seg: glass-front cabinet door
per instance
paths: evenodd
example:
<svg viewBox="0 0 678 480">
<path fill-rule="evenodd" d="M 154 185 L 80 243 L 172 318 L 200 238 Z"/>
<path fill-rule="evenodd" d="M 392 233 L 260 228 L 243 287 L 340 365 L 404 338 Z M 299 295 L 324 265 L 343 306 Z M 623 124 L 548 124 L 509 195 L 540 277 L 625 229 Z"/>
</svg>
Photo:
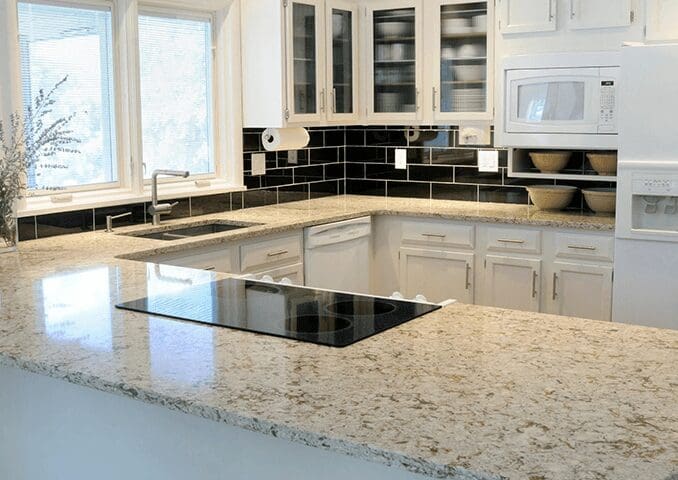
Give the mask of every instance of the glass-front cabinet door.
<svg viewBox="0 0 678 480">
<path fill-rule="evenodd" d="M 422 55 L 423 39 L 421 32 L 421 17 L 422 5 L 420 1 L 394 1 L 371 1 L 367 9 L 367 20 L 369 24 L 368 35 L 369 80 L 368 103 L 369 115 L 373 120 L 382 119 L 389 121 L 408 120 L 414 121 L 421 118 Z"/>
<path fill-rule="evenodd" d="M 288 2 L 287 9 L 288 95 L 289 123 L 320 121 L 325 113 L 326 103 L 322 59 L 319 54 L 323 51 L 323 12 L 321 0 L 304 0 Z"/>
<path fill-rule="evenodd" d="M 330 121 L 355 121 L 358 117 L 358 71 L 357 66 L 358 56 L 358 30 L 357 26 L 358 10 L 356 4 L 341 0 L 327 0 L 326 4 L 327 20 L 326 26 L 327 64 L 327 87 L 329 91 L 329 103 L 327 115 Z"/>
<path fill-rule="evenodd" d="M 437 21 L 435 25 L 436 36 L 439 41 L 437 72 L 432 92 L 434 118 L 438 120 L 471 119 L 490 119 L 492 114 L 493 57 L 492 44 L 493 7 L 486 1 L 443 1 L 437 1 Z"/>
</svg>

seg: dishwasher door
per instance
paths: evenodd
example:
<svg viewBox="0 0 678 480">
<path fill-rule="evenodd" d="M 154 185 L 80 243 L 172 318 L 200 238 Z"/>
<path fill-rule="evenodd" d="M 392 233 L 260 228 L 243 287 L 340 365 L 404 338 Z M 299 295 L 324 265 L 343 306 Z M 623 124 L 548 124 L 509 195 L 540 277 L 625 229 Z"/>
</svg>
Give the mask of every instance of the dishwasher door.
<svg viewBox="0 0 678 480">
<path fill-rule="evenodd" d="M 371 248 L 371 217 L 362 217 L 355 219 L 313 227 L 305 229 L 305 257 L 304 261 L 305 279 L 305 285 L 310 287 L 366 294 L 370 294 Z"/>
</svg>

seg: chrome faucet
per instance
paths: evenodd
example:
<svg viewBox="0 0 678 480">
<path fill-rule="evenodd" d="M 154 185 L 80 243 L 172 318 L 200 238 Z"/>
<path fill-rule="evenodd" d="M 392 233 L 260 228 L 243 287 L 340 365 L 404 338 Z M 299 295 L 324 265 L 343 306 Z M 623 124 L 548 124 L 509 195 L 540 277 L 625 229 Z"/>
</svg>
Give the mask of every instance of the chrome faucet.
<svg viewBox="0 0 678 480">
<path fill-rule="evenodd" d="M 152 217 L 152 225 L 160 225 L 160 214 L 167 214 L 171 213 L 173 207 L 179 203 L 177 202 L 171 204 L 169 203 L 158 204 L 158 176 L 163 175 L 170 176 L 174 176 L 186 178 L 190 175 L 189 171 L 163 170 L 154 170 L 152 174 L 152 203 L 147 210 Z"/>
</svg>

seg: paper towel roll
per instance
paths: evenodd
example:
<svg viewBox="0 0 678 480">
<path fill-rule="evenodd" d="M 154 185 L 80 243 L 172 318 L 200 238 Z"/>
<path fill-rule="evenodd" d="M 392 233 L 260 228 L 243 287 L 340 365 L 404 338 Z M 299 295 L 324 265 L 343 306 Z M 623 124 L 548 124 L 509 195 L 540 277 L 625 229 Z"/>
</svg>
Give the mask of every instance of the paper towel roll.
<svg viewBox="0 0 678 480">
<path fill-rule="evenodd" d="M 296 150 L 307 146 L 310 139 L 308 132 L 305 128 L 297 127 L 299 128 L 270 128 L 265 130 L 262 134 L 262 142 L 264 147 L 267 151 Z"/>
</svg>

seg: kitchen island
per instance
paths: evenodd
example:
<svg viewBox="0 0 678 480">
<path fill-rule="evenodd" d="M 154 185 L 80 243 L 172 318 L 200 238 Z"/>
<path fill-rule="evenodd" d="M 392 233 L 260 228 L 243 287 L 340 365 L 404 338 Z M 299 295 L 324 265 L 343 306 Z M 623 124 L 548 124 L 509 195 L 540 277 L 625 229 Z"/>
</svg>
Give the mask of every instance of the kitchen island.
<svg viewBox="0 0 678 480">
<path fill-rule="evenodd" d="M 256 227 L 200 238 L 165 242 L 101 233 L 88 233 L 22 243 L 19 253 L 0 257 L 0 363 L 3 377 L 26 387 L 35 373 L 74 384 L 101 395 L 117 394 L 117 401 L 133 399 L 211 421 L 225 428 L 235 427 L 328 452 L 392 466 L 395 470 L 438 478 L 479 479 L 665 479 L 678 472 L 678 332 L 467 305 L 452 305 L 341 350 L 232 330 L 198 325 L 114 309 L 115 303 L 140 297 L 152 289 L 178 288 L 187 281 L 197 285 L 221 278 L 220 274 L 177 268 L 160 271 L 153 265 L 127 259 L 180 249 L 372 214 L 398 214 L 601 230 L 613 229 L 613 220 L 532 211 L 522 206 L 387 199 L 346 196 L 206 216 L 197 221 L 231 220 L 261 223 Z M 32 397 L 29 389 L 11 396 L 4 388 L 0 396 L 2 424 L 21 426 L 21 418 L 12 411 L 18 399 Z M 7 460 L 11 439 L 6 428 L 0 431 L 0 459 Z"/>
</svg>

